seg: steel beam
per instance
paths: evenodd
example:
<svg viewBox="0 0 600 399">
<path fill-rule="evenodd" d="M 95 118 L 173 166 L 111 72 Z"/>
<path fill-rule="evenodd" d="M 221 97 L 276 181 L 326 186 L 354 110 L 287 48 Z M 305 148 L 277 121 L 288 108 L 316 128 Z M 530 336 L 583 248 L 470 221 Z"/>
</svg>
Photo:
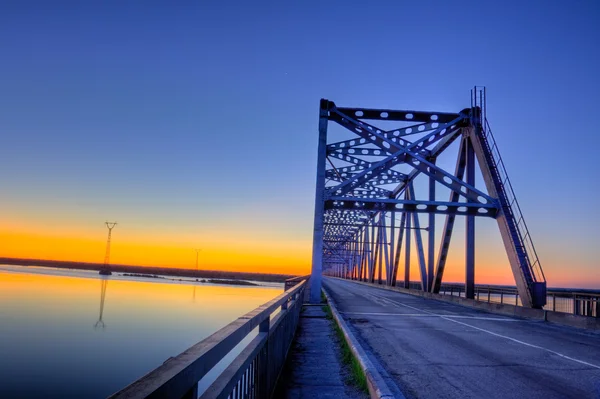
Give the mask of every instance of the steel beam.
<svg viewBox="0 0 600 399">
<path fill-rule="evenodd" d="M 466 248 L 465 259 L 466 263 L 465 284 L 465 296 L 470 299 L 474 299 L 475 291 L 475 220 L 474 216 L 466 216 L 465 242 Z M 473 146 L 470 139 L 468 137 L 465 142 L 466 162 L 466 183 L 470 185 L 475 185 L 475 158 Z"/>
<path fill-rule="evenodd" d="M 324 191 L 322 205 L 324 222 L 321 227 L 324 238 L 321 242 L 324 258 L 321 262 L 337 275 L 382 283 L 385 267 L 385 285 L 396 285 L 400 254 L 405 239 L 405 285 L 410 286 L 411 233 L 404 230 L 413 230 L 422 290 L 438 292 L 441 284 L 456 216 L 465 215 L 466 284 L 468 297 L 474 294 L 475 255 L 475 216 L 488 216 L 497 220 L 524 306 L 540 307 L 544 300 L 545 278 L 492 135 L 485 121 L 484 96 L 477 91 L 471 106 L 457 113 L 444 113 L 337 107 L 334 103 L 323 100 L 320 115 L 320 136 L 323 115 L 346 131 L 346 137 L 325 147 Z M 436 160 L 460 135 L 462 138 L 454 175 L 436 165 Z M 412 182 L 422 174 L 428 177 L 428 191 L 424 200 L 416 198 Z M 438 253 L 435 252 L 436 213 L 446 215 Z M 413 122 L 393 129 L 378 127 L 365 120 L 379 120 Z M 479 162 L 488 192 L 475 187 L 474 169 Z M 436 200 L 437 185 L 449 187 L 451 197 L 445 202 Z M 420 228 L 420 213 L 428 213 L 428 228 Z M 420 229 L 428 230 L 426 254 Z M 398 227 L 396 212 L 402 212 Z M 388 213 L 391 219 L 389 225 L 386 219 Z M 468 175 L 463 181 L 465 171 Z"/>
<path fill-rule="evenodd" d="M 326 161 L 327 135 L 329 104 L 327 100 L 322 99 L 320 103 L 319 118 L 319 132 L 317 164 L 314 222 L 312 265 L 310 288 L 310 303 L 321 303 L 321 287 L 323 255 L 324 214 L 325 210 L 324 202 L 325 198 L 325 179 Z"/>
<path fill-rule="evenodd" d="M 428 248 L 428 256 L 427 285 L 427 291 L 432 291 L 433 284 L 434 278 L 435 236 L 435 215 L 437 214 L 433 213 L 429 213 Z M 435 171 L 433 175 L 429 177 L 429 201 L 435 202 L 435 188 L 436 186 Z"/>
<path fill-rule="evenodd" d="M 438 257 L 435 274 L 433 292 L 435 293 L 439 293 L 442 281 L 453 230 L 456 215 L 449 214 L 446 217 L 441 241 L 438 253 Z M 461 180 L 463 177 L 466 163 L 465 146 L 466 139 L 463 135 L 459 147 L 459 152 L 455 169 L 455 176 Z M 449 201 L 452 202 L 458 201 L 458 193 L 451 191 Z"/>
</svg>

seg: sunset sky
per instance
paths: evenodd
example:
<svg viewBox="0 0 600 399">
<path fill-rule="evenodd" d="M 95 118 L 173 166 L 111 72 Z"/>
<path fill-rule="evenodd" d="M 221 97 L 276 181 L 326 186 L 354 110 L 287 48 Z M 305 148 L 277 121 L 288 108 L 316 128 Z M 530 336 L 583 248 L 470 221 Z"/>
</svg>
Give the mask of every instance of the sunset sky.
<svg viewBox="0 0 600 399">
<path fill-rule="evenodd" d="M 469 89 L 476 84 L 488 87 L 488 116 L 550 285 L 600 288 L 599 245 L 600 135 L 593 119 L 600 108 L 600 23 L 600 4 L 594 1 L 420 2 L 383 1 L 367 7 L 361 2 L 227 2 L 124 6 L 61 2 L 61 6 L 40 2 L 14 2 L 0 12 L 0 195 L 0 256 L 103 262 L 106 234 L 105 220 L 116 220 L 110 261 L 123 264 L 194 267 L 196 248 L 201 248 L 201 268 L 298 274 L 310 271 L 319 98 L 328 98 L 338 105 L 456 112 L 469 106 Z M 479 283 L 514 283 L 494 220 L 478 221 L 476 278 Z M 463 231 L 458 228 L 445 280 L 464 280 Z"/>
</svg>

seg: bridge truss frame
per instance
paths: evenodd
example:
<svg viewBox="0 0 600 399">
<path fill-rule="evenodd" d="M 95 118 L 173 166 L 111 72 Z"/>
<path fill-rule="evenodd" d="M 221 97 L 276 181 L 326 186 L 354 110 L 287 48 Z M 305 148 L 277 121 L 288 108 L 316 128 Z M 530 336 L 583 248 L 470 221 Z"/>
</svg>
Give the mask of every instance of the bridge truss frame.
<svg viewBox="0 0 600 399">
<path fill-rule="evenodd" d="M 341 277 L 395 286 L 397 282 L 401 250 L 404 245 L 404 286 L 409 289 L 411 256 L 411 231 L 415 241 L 421 290 L 439 294 L 456 217 L 465 216 L 465 297 L 475 298 L 475 217 L 494 218 L 497 222 L 523 306 L 541 308 L 546 302 L 546 281 L 536 252 L 485 114 L 485 88 L 475 87 L 471 93 L 471 107 L 456 113 L 338 107 L 334 102 L 322 98 L 319 113 L 319 136 L 313 248 L 311 302 L 320 302 L 321 272 Z M 455 140 L 460 141 L 454 174 L 436 165 L 436 160 Z M 330 122 L 341 126 L 353 136 L 348 139 L 328 142 L 328 126 Z M 427 198 L 416 198 L 414 182 L 420 175 L 429 180 Z M 435 214 L 446 215 L 437 255 L 435 249 Z M 438 201 L 435 190 L 441 184 L 450 190 L 449 201 Z M 488 193 L 475 187 L 475 170 L 479 166 Z M 393 129 L 374 126 L 377 121 L 390 121 L 404 125 Z M 418 213 L 429 214 L 429 225 L 423 229 Z M 427 254 L 424 248 L 423 230 L 427 231 Z"/>
</svg>

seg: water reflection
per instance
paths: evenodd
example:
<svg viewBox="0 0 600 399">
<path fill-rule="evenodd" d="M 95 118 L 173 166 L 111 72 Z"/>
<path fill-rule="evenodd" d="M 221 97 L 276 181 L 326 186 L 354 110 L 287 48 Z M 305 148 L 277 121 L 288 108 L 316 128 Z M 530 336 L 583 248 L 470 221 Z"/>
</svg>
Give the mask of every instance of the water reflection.
<svg viewBox="0 0 600 399">
<path fill-rule="evenodd" d="M 99 328 L 103 330 L 107 327 L 106 326 L 103 320 L 103 314 L 107 288 L 108 280 L 105 276 L 101 276 L 101 287 L 100 304 L 100 308 L 98 321 L 94 324 L 94 329 L 96 330 Z"/>
<path fill-rule="evenodd" d="M 0 398 L 104 398 L 150 371 L 170 357 L 175 356 L 233 320 L 280 294 L 283 288 L 243 287 L 205 284 L 201 285 L 157 279 L 129 278 L 118 276 L 100 279 L 98 273 L 30 268 L 14 268 L 0 265 Z M 106 303 L 108 291 L 110 283 L 110 303 Z"/>
</svg>

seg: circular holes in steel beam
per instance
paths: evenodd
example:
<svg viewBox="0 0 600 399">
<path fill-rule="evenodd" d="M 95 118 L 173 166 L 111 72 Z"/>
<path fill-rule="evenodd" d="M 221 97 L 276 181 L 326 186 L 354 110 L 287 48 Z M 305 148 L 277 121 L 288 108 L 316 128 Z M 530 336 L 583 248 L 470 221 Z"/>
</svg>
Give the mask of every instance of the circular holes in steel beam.
<svg viewBox="0 0 600 399">
<path fill-rule="evenodd" d="M 438 120 L 438 115 L 431 115 L 430 119 L 434 121 Z"/>
<path fill-rule="evenodd" d="M 364 115 L 363 111 L 362 111 L 359 110 L 355 112 L 355 116 L 360 117 L 362 117 Z"/>
<path fill-rule="evenodd" d="M 415 116 L 411 113 L 409 113 L 405 115 L 405 118 L 408 119 L 413 119 L 414 117 Z"/>
<path fill-rule="evenodd" d="M 384 118 L 388 118 L 389 114 L 386 112 L 382 112 L 380 115 L 380 117 Z"/>
</svg>

